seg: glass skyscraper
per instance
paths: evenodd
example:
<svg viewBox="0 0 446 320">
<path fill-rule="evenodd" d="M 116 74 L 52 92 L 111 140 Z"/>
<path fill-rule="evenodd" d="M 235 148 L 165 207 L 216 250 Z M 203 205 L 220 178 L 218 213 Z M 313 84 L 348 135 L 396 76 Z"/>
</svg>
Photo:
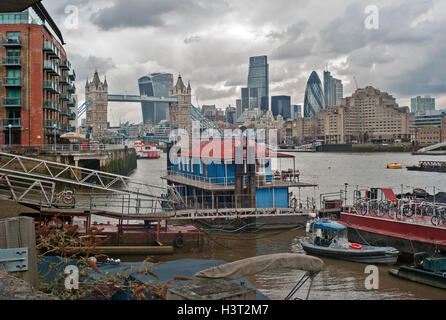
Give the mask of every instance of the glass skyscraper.
<svg viewBox="0 0 446 320">
<path fill-rule="evenodd" d="M 315 71 L 313 71 L 308 81 L 305 93 L 304 104 L 304 116 L 309 118 L 314 117 L 317 112 L 325 108 L 324 100 L 324 96 L 321 82 L 319 77 Z"/>
<path fill-rule="evenodd" d="M 168 73 L 153 73 L 146 76 L 141 77 L 138 81 L 140 93 L 141 96 L 168 97 L 169 95 L 169 89 L 173 84 L 173 75 Z M 144 124 L 158 124 L 160 121 L 169 119 L 169 104 L 162 102 L 142 102 L 142 112 Z"/>
<path fill-rule="evenodd" d="M 326 107 L 338 105 L 341 103 L 341 99 L 343 98 L 343 86 L 342 81 L 331 76 L 330 72 L 328 71 L 324 71 L 324 103 Z"/>
<path fill-rule="evenodd" d="M 247 88 L 242 88 L 242 104 L 243 110 L 248 109 L 260 108 L 263 112 L 269 110 L 269 66 L 267 60 L 267 56 L 256 56 L 250 58 L 248 80 L 248 84 Z"/>
<path fill-rule="evenodd" d="M 430 96 L 425 96 L 423 99 L 420 95 L 416 97 L 411 99 L 411 112 L 419 114 L 435 110 L 435 98 L 431 98 Z"/>
<path fill-rule="evenodd" d="M 290 119 L 292 118 L 291 101 L 291 97 L 289 96 L 273 96 L 271 99 L 271 110 L 274 117 L 277 118 L 278 115 L 281 115 L 285 120 Z"/>
</svg>

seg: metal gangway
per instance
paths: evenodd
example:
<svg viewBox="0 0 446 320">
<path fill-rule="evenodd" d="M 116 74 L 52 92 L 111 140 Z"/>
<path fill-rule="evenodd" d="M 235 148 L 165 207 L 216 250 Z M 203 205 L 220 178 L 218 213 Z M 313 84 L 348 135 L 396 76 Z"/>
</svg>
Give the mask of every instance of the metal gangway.
<svg viewBox="0 0 446 320">
<path fill-rule="evenodd" d="M 65 213 L 71 213 L 75 214 L 79 212 L 114 215 L 115 216 L 131 216 L 135 215 L 149 217 L 170 216 L 169 211 L 181 208 L 182 199 L 173 186 L 164 187 L 136 180 L 129 177 L 35 158 L 0 152 L 0 197 L 41 211 Z M 67 187 L 74 190 L 73 201 L 68 201 L 62 188 Z"/>
<path fill-rule="evenodd" d="M 429 146 L 418 150 L 417 153 L 423 153 L 431 151 L 439 148 L 444 147 L 446 146 L 446 141 L 433 145 Z"/>
<path fill-rule="evenodd" d="M 314 143 L 298 146 L 294 149 L 296 150 L 299 151 L 311 151 L 315 149 L 315 148 L 320 146 L 323 144 L 320 142 L 316 142 Z"/>
</svg>

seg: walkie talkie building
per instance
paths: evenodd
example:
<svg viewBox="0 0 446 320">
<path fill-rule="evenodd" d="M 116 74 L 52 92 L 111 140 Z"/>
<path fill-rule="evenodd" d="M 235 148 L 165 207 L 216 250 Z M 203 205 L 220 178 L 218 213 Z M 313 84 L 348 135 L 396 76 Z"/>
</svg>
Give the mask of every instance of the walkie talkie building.
<svg viewBox="0 0 446 320">
<path fill-rule="evenodd" d="M 144 76 L 138 79 L 139 88 L 141 96 L 168 97 L 169 95 L 169 89 L 173 84 L 173 75 L 168 73 L 153 73 L 146 76 Z M 160 121 L 169 119 L 169 104 L 162 102 L 142 102 L 142 110 L 143 120 L 145 124 L 158 124 Z"/>
</svg>

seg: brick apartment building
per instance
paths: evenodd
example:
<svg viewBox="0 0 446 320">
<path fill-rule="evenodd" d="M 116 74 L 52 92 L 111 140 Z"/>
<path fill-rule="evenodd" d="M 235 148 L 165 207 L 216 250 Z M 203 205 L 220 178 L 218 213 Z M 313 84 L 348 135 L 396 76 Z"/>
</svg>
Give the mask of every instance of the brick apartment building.
<svg viewBox="0 0 446 320">
<path fill-rule="evenodd" d="M 36 146 L 54 143 L 54 136 L 59 143 L 61 134 L 74 130 L 69 120 L 74 120 L 76 116 L 74 109 L 76 105 L 74 80 L 75 74 L 63 48 L 64 42 L 60 31 L 42 4 L 38 3 L 21 12 L 15 13 L 0 13 L 0 33 L 1 43 L 0 54 L 1 58 L 0 73 L 1 80 L 0 95 L 1 99 L 0 112 L 1 123 L 0 140 L 1 145 L 6 145 Z"/>
</svg>

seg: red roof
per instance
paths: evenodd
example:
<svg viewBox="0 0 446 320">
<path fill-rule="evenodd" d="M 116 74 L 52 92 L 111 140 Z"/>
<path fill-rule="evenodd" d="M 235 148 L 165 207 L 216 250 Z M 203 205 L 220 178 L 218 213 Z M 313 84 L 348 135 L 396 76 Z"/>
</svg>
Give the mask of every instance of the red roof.
<svg viewBox="0 0 446 320">
<path fill-rule="evenodd" d="M 236 147 L 239 148 L 241 143 L 239 139 L 231 138 L 233 139 L 218 139 L 206 141 L 201 141 L 200 144 L 194 147 L 187 153 L 181 153 L 179 156 L 194 158 L 219 159 L 224 160 L 235 159 L 236 153 Z M 258 143 L 251 140 L 248 143 L 248 149 L 254 147 L 255 149 L 255 158 L 267 158 L 271 157 L 284 158 L 294 158 L 294 156 L 282 153 L 275 153 L 266 147 L 264 143 Z M 246 150 L 244 150 L 244 158 L 246 158 Z M 244 146 L 246 146 L 246 140 L 244 140 Z"/>
</svg>

